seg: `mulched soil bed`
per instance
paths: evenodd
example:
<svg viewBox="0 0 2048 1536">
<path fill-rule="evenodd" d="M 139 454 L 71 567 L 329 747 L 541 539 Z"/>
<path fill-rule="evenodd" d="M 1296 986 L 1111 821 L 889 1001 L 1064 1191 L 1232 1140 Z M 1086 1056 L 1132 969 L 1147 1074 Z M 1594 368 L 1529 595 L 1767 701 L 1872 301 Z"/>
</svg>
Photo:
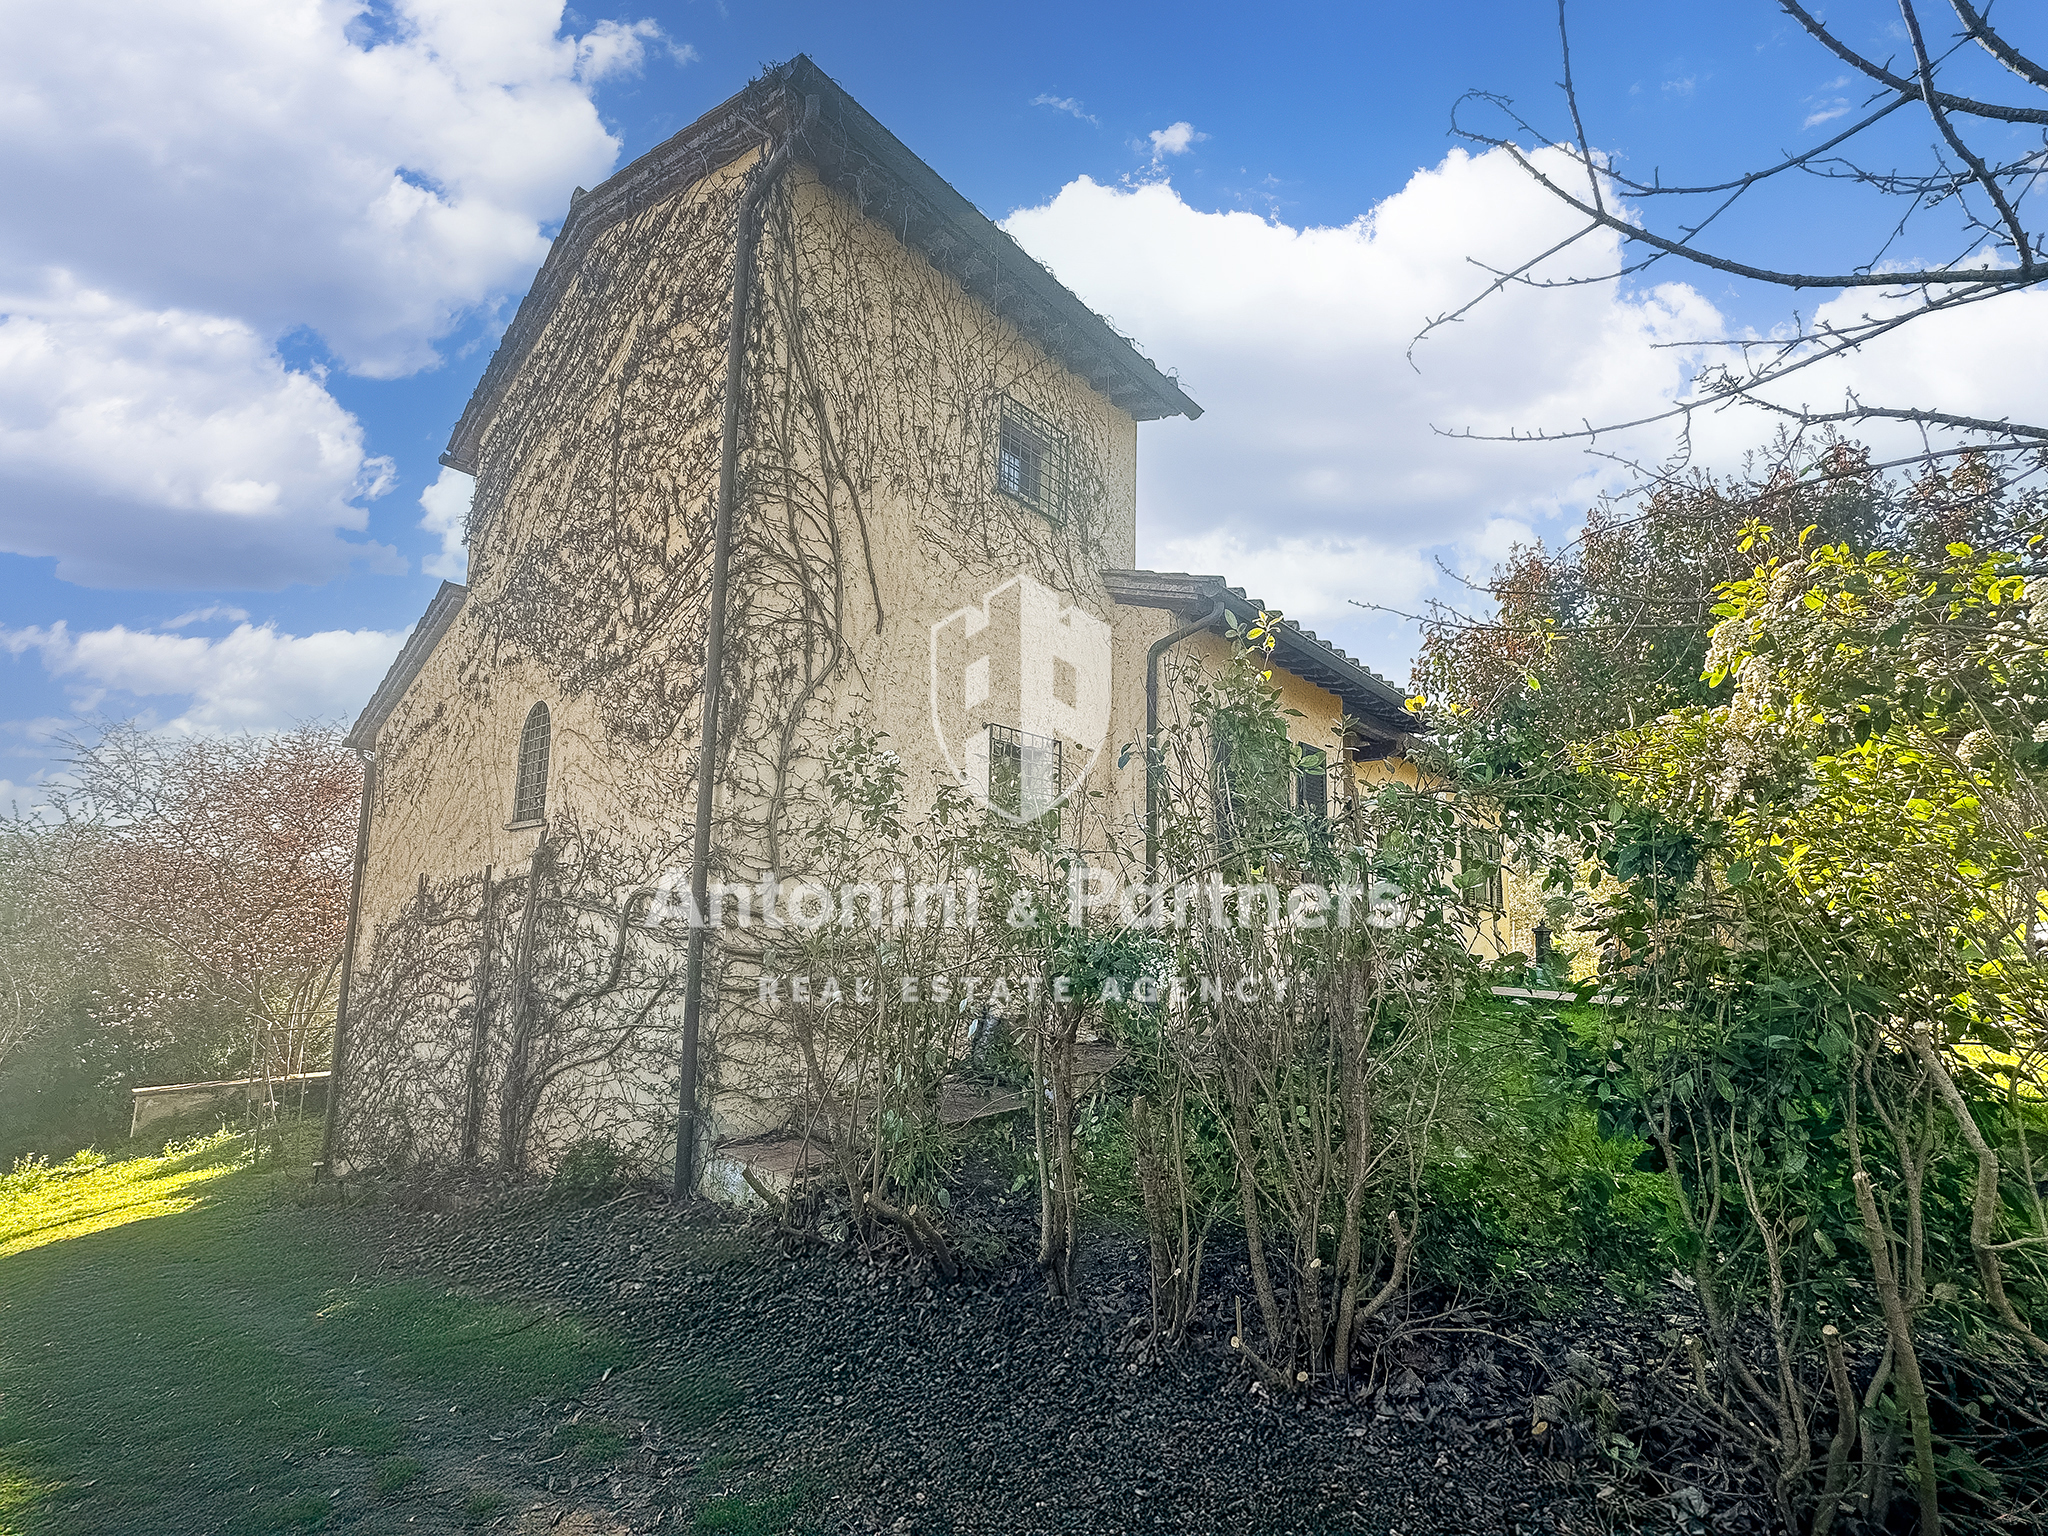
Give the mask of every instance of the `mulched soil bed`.
<svg viewBox="0 0 2048 1536">
<path fill-rule="evenodd" d="M 656 1194 L 631 1194 L 594 1209 L 442 1189 L 427 1210 L 374 1201 L 335 1212 L 392 1272 L 410 1272 L 499 1300 L 573 1312 L 629 1341 L 634 1361 L 572 1402 L 548 1404 L 497 1442 L 495 1475 L 523 1501 L 502 1520 L 518 1529 L 605 1532 L 659 1529 L 953 1532 L 1368 1532 L 1402 1536 L 1707 1529 L 1683 1499 L 1621 1513 L 1581 1428 L 1532 1429 L 1563 1395 L 1606 1390 L 1621 1420 L 1652 1416 L 1638 1396 L 1689 1300 L 1675 1288 L 1659 1314 L 1625 1308 L 1590 1281 L 1576 1316 L 1545 1321 L 1438 1312 L 1368 1338 L 1359 1393 L 1276 1403 L 1230 1358 L 1222 1309 L 1242 1294 L 1242 1255 L 1212 1260 L 1212 1327 L 1161 1365 L 1133 1359 L 1134 1325 L 1147 1314 L 1143 1252 L 1131 1236 L 1098 1232 L 1084 1247 L 1078 1307 L 1053 1307 L 1031 1263 L 1035 1210 L 1028 1195 L 986 1202 L 969 1217 L 991 1259 L 973 1280 L 937 1285 L 921 1263 L 807 1249 L 792 1257 L 772 1232 L 705 1203 L 681 1209 Z M 1742 1505 L 1716 1502 L 1713 1530 L 1750 1528 Z"/>
</svg>

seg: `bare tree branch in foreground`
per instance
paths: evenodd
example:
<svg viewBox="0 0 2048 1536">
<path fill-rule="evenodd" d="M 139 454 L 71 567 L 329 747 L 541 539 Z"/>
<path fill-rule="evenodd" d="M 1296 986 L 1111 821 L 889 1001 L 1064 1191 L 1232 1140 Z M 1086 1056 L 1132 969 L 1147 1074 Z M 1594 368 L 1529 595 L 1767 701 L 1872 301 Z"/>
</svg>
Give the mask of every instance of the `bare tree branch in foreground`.
<svg viewBox="0 0 2048 1536">
<path fill-rule="evenodd" d="M 1852 320 L 1794 317 L 1788 332 L 1768 337 L 1704 337 L 1679 345 L 1723 356 L 1696 373 L 1689 395 L 1633 420 L 1515 433 L 1520 440 L 1592 442 L 1624 430 L 1667 422 L 1684 435 L 1695 412 L 1741 404 L 1766 410 L 1797 432 L 1885 422 L 1919 428 L 1922 452 L 1899 461 L 1929 463 L 1957 452 L 1955 435 L 1975 451 L 2032 455 L 2048 448 L 2048 424 L 1969 414 L 1932 398 L 1869 401 L 1849 392 L 1833 404 L 1794 403 L 1781 387 L 1806 370 L 1880 342 L 1910 324 L 2039 285 L 2048 278 L 2041 231 L 2029 228 L 2027 198 L 2048 165 L 2048 72 L 1969 0 L 1952 0 L 1938 13 L 1929 0 L 1897 0 L 1909 57 L 1879 61 L 1851 46 L 1840 18 L 1824 21 L 1796 0 L 1780 0 L 1781 10 L 1865 82 L 1869 91 L 1853 124 L 1814 147 L 1721 179 L 1678 185 L 1632 178 L 1592 145 L 1572 74 L 1565 2 L 1559 0 L 1558 21 L 1571 139 L 1543 133 L 1498 94 L 1469 92 L 1453 113 L 1453 135 L 1512 158 L 1541 188 L 1584 221 L 1573 234 L 1517 266 L 1491 271 L 1492 281 L 1465 306 L 1429 320 L 1415 340 L 1419 343 L 1506 289 L 1574 287 L 1636 279 L 1673 259 L 1725 276 L 1796 292 L 1872 290 L 1872 302 Z M 1885 212 L 1886 234 L 1854 264 L 1809 270 L 1715 239 L 1721 216 L 1774 190 L 1812 189 L 1813 181 L 1848 184 Z M 1618 238 L 1624 259 L 1612 270 L 1581 276 L 1543 275 L 1546 261 L 1603 232 Z M 1933 132 L 1917 165 L 1879 168 L 1911 143 L 1899 112 L 1924 115 Z M 1778 228 L 1812 228 L 1813 208 L 1805 201 L 1789 206 Z M 1474 107 L 1489 108 L 1507 123 L 1477 126 Z M 1556 155 L 1577 168 L 1560 177 Z M 1933 243 L 1947 254 L 1921 255 Z"/>
</svg>

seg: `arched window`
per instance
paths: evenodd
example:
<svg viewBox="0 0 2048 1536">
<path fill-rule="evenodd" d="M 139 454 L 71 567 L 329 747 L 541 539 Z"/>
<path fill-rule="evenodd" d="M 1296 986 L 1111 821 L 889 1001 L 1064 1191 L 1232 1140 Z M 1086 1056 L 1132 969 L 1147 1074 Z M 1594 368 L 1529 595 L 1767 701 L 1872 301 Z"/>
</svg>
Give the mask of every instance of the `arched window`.
<svg viewBox="0 0 2048 1536">
<path fill-rule="evenodd" d="M 518 756 L 512 823 L 518 825 L 539 823 L 544 815 L 550 752 L 550 716 L 546 703 L 536 702 L 528 714 L 522 732 Z"/>
</svg>

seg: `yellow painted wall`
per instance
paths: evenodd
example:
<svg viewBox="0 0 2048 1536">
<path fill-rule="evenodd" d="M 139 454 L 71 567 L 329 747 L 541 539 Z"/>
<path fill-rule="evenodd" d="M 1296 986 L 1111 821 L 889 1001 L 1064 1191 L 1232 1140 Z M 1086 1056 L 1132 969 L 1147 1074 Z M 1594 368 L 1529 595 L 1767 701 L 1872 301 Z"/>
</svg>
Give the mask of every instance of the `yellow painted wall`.
<svg viewBox="0 0 2048 1536">
<path fill-rule="evenodd" d="M 1182 626 L 1184 619 L 1168 610 L 1132 605 L 1117 608 L 1114 624 L 1114 701 L 1109 749 L 1098 760 L 1091 786 L 1104 792 L 1104 802 L 1094 809 L 1101 825 L 1090 843 L 1100 849 L 1118 845 L 1142 849 L 1145 793 L 1144 754 L 1147 652 L 1154 643 Z M 1343 705 L 1339 697 L 1275 664 L 1272 681 L 1280 693 L 1279 706 L 1300 716 L 1289 721 L 1290 736 L 1299 744 L 1322 749 L 1333 764 L 1340 754 Z M 1232 664 L 1233 642 L 1225 636 L 1203 630 L 1179 642 L 1159 658 L 1161 729 L 1185 717 L 1188 684 L 1196 667 L 1218 676 Z M 1116 765 L 1126 746 L 1131 749 L 1121 770 Z"/>
</svg>

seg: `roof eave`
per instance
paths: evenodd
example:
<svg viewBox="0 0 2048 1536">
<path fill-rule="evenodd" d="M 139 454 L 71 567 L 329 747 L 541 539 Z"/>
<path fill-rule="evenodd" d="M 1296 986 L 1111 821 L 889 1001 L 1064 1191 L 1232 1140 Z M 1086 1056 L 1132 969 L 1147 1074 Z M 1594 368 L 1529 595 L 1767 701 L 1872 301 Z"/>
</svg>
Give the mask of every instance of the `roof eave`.
<svg viewBox="0 0 2048 1536">
<path fill-rule="evenodd" d="M 1426 733 L 1426 723 L 1407 708 L 1400 691 L 1349 656 L 1292 621 L 1283 619 L 1274 631 L 1276 657 L 1289 672 L 1341 698 L 1348 718 L 1389 740 Z M 1110 596 L 1118 605 L 1162 608 L 1192 620 L 1222 601 L 1229 618 L 1243 627 L 1255 619 L 1264 607 L 1220 576 L 1140 570 L 1107 570 L 1102 573 Z"/>
<path fill-rule="evenodd" d="M 348 748 L 366 752 L 374 751 L 378 733 L 433 653 L 465 603 L 469 590 L 464 586 L 444 580 L 343 743 Z"/>
<path fill-rule="evenodd" d="M 798 54 L 591 190 L 575 198 L 549 251 L 458 423 L 440 463 L 466 473 L 477 473 L 481 444 L 511 377 L 537 336 L 582 251 L 599 232 L 680 187 L 717 170 L 799 121 L 805 97 L 820 98 L 819 121 L 796 146 L 796 156 L 871 214 L 888 211 L 904 215 L 891 228 L 1121 409 L 1139 421 L 1203 414 L 1173 376 L 1162 371 L 910 150 L 805 56 Z"/>
</svg>

